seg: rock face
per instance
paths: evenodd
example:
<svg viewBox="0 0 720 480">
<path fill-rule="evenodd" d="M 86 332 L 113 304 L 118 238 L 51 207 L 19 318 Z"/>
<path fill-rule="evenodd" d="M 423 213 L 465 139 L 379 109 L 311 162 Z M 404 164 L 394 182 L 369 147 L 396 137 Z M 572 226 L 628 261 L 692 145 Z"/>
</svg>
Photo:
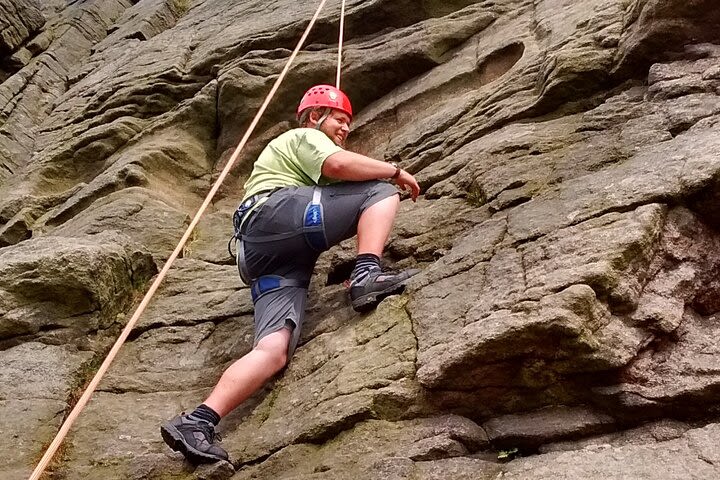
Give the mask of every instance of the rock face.
<svg viewBox="0 0 720 480">
<path fill-rule="evenodd" d="M 397 267 L 420 266 L 403 296 L 388 299 L 369 315 L 356 315 L 348 305 L 342 285 L 354 257 L 352 240 L 331 250 L 317 263 L 301 345 L 288 369 L 219 425 L 232 462 L 194 468 L 165 447 L 158 433 L 161 422 L 200 403 L 226 367 L 253 346 L 252 301 L 225 249 L 230 220 L 255 156 L 268 140 L 289 127 L 298 98 L 310 84 L 334 82 L 340 7 L 331 1 L 240 159 L 51 466 L 52 478 L 153 479 L 607 479 L 714 479 L 720 477 L 720 340 L 720 10 L 713 0 L 575 0 L 429 1 L 349 0 L 347 4 L 342 85 L 356 109 L 350 148 L 400 165 L 417 176 L 425 195 L 415 204 L 404 200 L 384 260 Z M 0 462 L 0 478 L 26 479 L 154 275 L 168 257 L 284 65 L 317 5 L 292 1 L 116 0 L 56 1 L 0 0 L 0 426 L 5 455 Z"/>
</svg>

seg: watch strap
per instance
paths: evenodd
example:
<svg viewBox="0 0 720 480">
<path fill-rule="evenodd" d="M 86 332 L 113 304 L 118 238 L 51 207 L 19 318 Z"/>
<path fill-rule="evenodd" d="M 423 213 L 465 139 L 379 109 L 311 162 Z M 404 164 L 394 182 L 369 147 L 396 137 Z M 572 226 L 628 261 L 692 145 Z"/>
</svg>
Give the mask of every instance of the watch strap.
<svg viewBox="0 0 720 480">
<path fill-rule="evenodd" d="M 402 170 L 397 164 L 393 163 L 390 164 L 396 168 L 396 169 L 395 173 L 389 178 L 393 180 L 398 178 L 402 171 Z"/>
</svg>

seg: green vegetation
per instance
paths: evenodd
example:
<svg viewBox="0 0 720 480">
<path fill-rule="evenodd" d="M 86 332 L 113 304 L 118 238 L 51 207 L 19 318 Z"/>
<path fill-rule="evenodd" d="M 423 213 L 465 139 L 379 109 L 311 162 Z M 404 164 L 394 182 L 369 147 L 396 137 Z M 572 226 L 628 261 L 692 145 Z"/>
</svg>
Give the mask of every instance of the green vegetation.
<svg viewBox="0 0 720 480">
<path fill-rule="evenodd" d="M 484 190 L 479 184 L 473 183 L 468 190 L 467 194 L 466 199 L 469 204 L 473 206 L 478 207 L 482 206 L 487 203 L 487 196 Z"/>
<path fill-rule="evenodd" d="M 497 456 L 498 460 L 505 461 L 509 461 L 513 459 L 518 456 L 519 456 L 519 449 L 517 448 L 510 448 L 512 449 L 501 450 L 499 451 Z"/>
<path fill-rule="evenodd" d="M 189 9 L 189 0 L 174 0 L 174 5 L 176 9 L 179 16 L 183 16 Z"/>
</svg>

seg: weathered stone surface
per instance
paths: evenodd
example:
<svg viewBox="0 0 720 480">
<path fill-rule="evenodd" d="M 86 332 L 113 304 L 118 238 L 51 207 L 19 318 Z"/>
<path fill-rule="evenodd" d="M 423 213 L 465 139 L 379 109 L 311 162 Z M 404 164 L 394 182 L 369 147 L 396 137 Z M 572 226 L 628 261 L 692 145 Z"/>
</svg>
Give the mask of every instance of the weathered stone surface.
<svg viewBox="0 0 720 480">
<path fill-rule="evenodd" d="M 116 320 L 115 316 L 129 306 L 136 287 L 147 279 L 157 270 L 148 253 L 119 234 L 106 232 L 95 236 L 63 237 L 43 237 L 0 250 L 0 308 L 2 315 L 0 322 L 0 337 L 6 342 L 15 343 L 14 337 L 64 343 L 73 342 L 79 336 L 78 343 L 83 344 L 85 336 L 107 328 Z"/>
<path fill-rule="evenodd" d="M 631 360 L 642 343 L 642 332 L 627 327 L 597 302 L 597 297 L 588 285 L 575 285 L 555 294 L 546 296 L 538 302 L 521 302 L 514 310 L 497 310 L 478 321 L 470 323 L 454 336 L 454 344 L 442 344 L 418 352 L 418 378 L 423 386 L 438 390 L 436 401 L 446 408 L 458 409 L 467 415 L 480 418 L 495 413 L 517 410 L 520 405 L 532 409 L 548 403 L 574 401 L 574 386 L 568 391 L 563 380 L 567 375 L 619 368 Z"/>
<path fill-rule="evenodd" d="M 3 433 L 0 445 L 4 452 L 3 461 L 3 478 L 10 480 L 27 478 L 32 471 L 35 461 L 43 454 L 43 449 L 53 438 L 63 419 L 68 398 L 73 389 L 79 388 L 77 377 L 82 365 L 92 357 L 92 353 L 80 351 L 71 347 L 46 345 L 34 342 L 28 342 L 0 352 L 0 414 L 3 419 Z"/>
<path fill-rule="evenodd" d="M 54 39 L 48 48 L 38 58 L 0 84 L 0 103 L 3 107 L 0 113 L 4 135 L 0 136 L 0 178 L 6 179 L 30 163 L 30 159 L 37 148 L 37 131 L 55 108 L 55 103 L 67 89 L 66 80 L 71 72 L 80 66 L 87 58 L 94 43 L 105 37 L 107 28 L 131 4 L 125 0 L 101 0 L 94 2 L 68 5 L 46 2 L 34 3 L 39 8 L 57 8 L 58 12 L 46 23 L 45 28 L 53 31 Z"/>
<path fill-rule="evenodd" d="M 716 401 L 720 384 L 717 365 L 718 349 L 717 335 L 718 323 L 717 315 L 703 317 L 689 311 L 683 315 L 681 325 L 668 337 L 657 335 L 629 366 L 623 370 L 623 378 L 633 379 L 612 386 L 598 387 L 595 393 L 606 402 L 622 405 L 626 415 L 631 415 L 634 410 L 641 417 L 645 415 L 657 416 L 659 412 L 676 412 L 680 416 L 702 415 L 709 408 L 713 411 L 717 409 Z"/>
<path fill-rule="evenodd" d="M 74 430 L 55 468 L 60 478 L 376 478 L 381 479 L 550 478 L 648 478 L 660 468 L 671 478 L 715 478 L 714 424 L 698 429 L 718 412 L 718 359 L 720 179 L 720 19 L 714 0 L 476 1 L 350 0 L 347 4 L 342 83 L 356 107 L 350 149 L 397 162 L 417 176 L 425 193 L 416 204 L 404 200 L 384 258 L 387 266 L 424 268 L 408 285 L 406 297 L 389 299 L 372 315 L 359 316 L 350 308 L 342 285 L 354 263 L 355 244 L 348 241 L 320 258 L 309 294 L 309 308 L 297 355 L 288 369 L 221 424 L 233 462 L 196 470 L 170 452 L 157 435 L 160 422 L 201 402 L 225 366 L 252 347 L 252 303 L 225 251 L 231 217 L 256 154 L 271 137 L 290 127 L 297 99 L 310 84 L 334 81 L 339 6 L 329 3 L 258 128 Z M 41 364 L 66 372 L 54 398 L 31 394 L 20 402 L 3 398 L 1 431 L 17 432 L 26 412 L 34 432 L 11 463 L 0 461 L 0 478 L 23 478 L 67 407 L 67 385 L 86 380 L 85 360 L 97 363 L 155 268 L 166 260 L 283 66 L 316 6 L 307 2 L 132 0 L 0 0 L 0 357 L 43 351 Z M 493 448 L 505 447 L 554 452 L 499 464 Z M 55 390 L 51 379 L 32 376 L 32 388 Z M 477 425 L 486 425 L 493 446 Z"/>
<path fill-rule="evenodd" d="M 235 255 L 231 256 L 227 247 L 230 238 L 233 233 L 232 218 L 235 208 L 229 209 L 224 209 L 214 212 L 210 212 L 203 217 L 195 231 L 190 243 L 186 249 L 186 257 L 195 258 L 209 262 L 219 264 L 230 264 L 235 266 Z M 237 250 L 234 242 L 230 246 L 233 255 Z"/>
<path fill-rule="evenodd" d="M 628 361 L 639 346 L 631 343 L 641 341 L 643 336 L 626 327 L 599 303 L 591 298 L 597 296 L 593 291 L 573 287 L 564 298 L 550 293 L 580 284 L 591 285 L 600 295 L 623 298 L 632 293 L 638 270 L 653 254 L 664 216 L 661 206 L 646 206 L 627 214 L 611 214 L 522 245 L 518 249 L 500 248 L 484 262 L 477 263 L 466 272 L 423 288 L 412 295 L 419 346 L 419 377 L 429 385 L 453 385 L 453 378 L 442 379 L 435 376 L 451 374 L 427 373 L 436 369 L 425 366 L 428 362 L 446 364 L 440 357 L 445 350 L 454 358 L 453 363 L 459 366 L 471 358 L 478 361 L 486 347 L 490 363 L 528 354 L 522 349 L 519 335 L 525 328 L 529 332 L 545 324 L 549 341 L 556 334 L 557 320 L 548 321 L 556 316 L 559 308 L 576 311 L 585 309 L 579 318 L 596 311 L 588 320 L 588 332 L 596 331 L 603 337 L 603 328 L 626 330 L 625 341 L 605 348 L 616 353 L 609 355 L 605 369 L 624 357 Z M 490 221 L 485 224 L 487 235 L 481 230 L 468 237 L 467 244 L 478 235 L 489 238 L 502 232 L 500 226 Z M 453 306 L 440 313 L 428 307 L 437 301 L 435 291 L 445 296 L 444 302 Z M 547 351 L 554 360 L 563 355 L 562 351 Z M 488 251 L 482 242 L 475 247 L 481 251 Z M 462 257 L 458 259 L 448 256 L 448 261 L 463 262 Z M 531 340 L 529 349 L 537 350 L 536 342 Z M 625 352 L 620 355 L 620 345 L 627 345 Z M 440 262 L 430 270 L 444 268 Z M 564 307 L 565 298 L 575 298 Z M 550 314 L 545 320 L 530 320 Z M 578 361 L 575 368 L 582 369 L 584 364 Z M 471 257 L 482 259 L 480 252 Z M 503 351 L 508 352 L 501 357 L 496 355 Z M 589 302 L 579 301 L 584 296 Z M 621 241 L 614 245 L 613 239 Z M 463 249 L 463 255 L 470 255 Z"/>
<path fill-rule="evenodd" d="M 235 470 L 231 463 L 225 461 L 222 461 L 211 464 L 200 465 L 194 473 L 197 480 L 225 480 L 231 478 L 235 472 Z"/>
<path fill-rule="evenodd" d="M 186 214 L 173 208 L 164 197 L 140 187 L 130 187 L 117 192 L 108 194 L 91 203 L 87 214 L 75 217 L 61 225 L 54 233 L 59 235 L 80 233 L 91 235 L 108 231 L 116 231 L 121 232 L 140 244 L 147 246 L 156 258 L 166 258 L 174 249 L 178 238 L 181 237 L 189 222 Z M 78 205 L 72 204 L 68 208 L 73 209 Z M 115 220 L 122 217 L 121 223 Z M 79 201 L 87 200 L 87 196 Z M 154 228 L 147 228 L 150 224 Z"/>
<path fill-rule="evenodd" d="M 113 478 L 122 475 L 137 479 L 166 475 L 170 478 L 191 478 L 192 466 L 177 461 L 159 436 L 159 425 L 183 410 L 190 410 L 202 401 L 228 364 L 249 351 L 253 341 L 251 303 L 247 289 L 240 289 L 235 266 L 219 266 L 182 258 L 170 273 L 136 330 L 141 333 L 126 344 L 102 382 L 70 441 L 72 453 L 65 469 L 70 474 L 81 471 L 90 476 Z M 132 413 L 122 411 L 128 405 L 133 405 Z M 102 439 L 96 436 L 98 428 L 104 433 Z M 98 442 L 104 447 L 99 451 Z"/>
<path fill-rule="evenodd" d="M 94 47 L 94 52 L 99 52 L 114 44 L 133 39 L 145 41 L 173 27 L 188 7 L 187 2 L 175 0 L 147 0 L 138 2 L 125 10 L 122 16 L 116 20 L 108 30 L 109 35 Z"/>
<path fill-rule="evenodd" d="M 537 411 L 519 415 L 510 415 L 493 418 L 482 425 L 490 440 L 496 448 L 521 448 L 532 449 L 544 444 L 563 438 L 578 438 L 614 429 L 612 417 L 602 414 L 587 408 L 548 407 Z"/>
<path fill-rule="evenodd" d="M 621 56 L 616 68 L 621 74 L 625 71 L 648 66 L 652 61 L 647 57 L 652 57 L 653 53 L 669 50 L 678 50 L 683 44 L 691 42 L 695 43 L 718 39 L 712 27 L 720 21 L 720 14 L 714 6 L 712 0 L 700 0 L 690 5 L 679 0 L 638 0 L 627 5 L 624 21 L 624 31 L 620 41 L 620 52 Z"/>
<path fill-rule="evenodd" d="M 148 313 L 138 324 L 138 330 L 143 331 L 156 327 L 195 325 L 208 322 L 218 323 L 228 319 L 245 315 L 251 315 L 253 310 L 249 289 L 241 285 L 236 266 L 228 266 L 216 265 L 192 259 L 179 259 L 169 273 L 157 296 L 148 308 Z"/>
<path fill-rule="evenodd" d="M 183 409 L 197 401 L 207 391 L 182 390 L 169 392 L 140 394 L 131 392 L 118 394 L 103 392 L 96 393 L 67 440 L 68 449 L 66 461 L 58 468 L 63 476 L 84 476 L 90 478 L 128 478 L 134 480 L 150 478 L 192 479 L 193 466 L 182 460 L 182 455 L 172 453 L 163 442 L 159 434 L 160 425 Z M 126 405 L 133 405 L 129 411 Z"/>
<path fill-rule="evenodd" d="M 40 11 L 38 3 L 34 0 L 25 0 L 17 1 L 3 0 L 0 4 L 0 57 L 14 50 L 35 32 L 45 23 L 45 19 Z"/>
<path fill-rule="evenodd" d="M 393 420 L 412 416 L 420 407 L 414 397 L 417 387 L 413 385 L 415 342 L 403 302 L 398 299 L 385 303 L 373 314 L 349 323 L 331 335 L 321 335 L 297 351 L 293 361 L 274 389 L 255 410 L 252 414 L 227 435 L 225 443 L 234 461 L 243 463 L 270 454 L 291 443 L 314 442 L 323 441 L 363 420 L 376 418 Z"/>
<path fill-rule="evenodd" d="M 397 478 L 384 476 L 388 463 L 395 464 L 404 459 L 412 468 L 425 461 L 451 457 L 464 457 L 487 445 L 487 438 L 483 430 L 468 420 L 460 417 L 446 416 L 395 422 L 372 420 L 360 423 L 337 437 L 335 441 L 320 446 L 311 444 L 298 444 L 282 449 L 260 465 L 242 469 L 232 478 L 237 480 L 255 478 L 317 478 L 313 474 L 321 474 L 323 478 Z"/>
<path fill-rule="evenodd" d="M 610 433 L 603 435 L 592 436 L 578 440 L 553 443 L 542 445 L 538 450 L 542 453 L 557 451 L 580 450 L 600 445 L 611 445 L 614 447 L 625 445 L 640 445 L 666 441 L 680 438 L 684 433 L 693 427 L 680 421 L 666 419 L 649 423 L 636 428 Z"/>
<path fill-rule="evenodd" d="M 599 445 L 578 451 L 546 454 L 531 458 L 516 460 L 507 465 L 502 479 L 565 479 L 586 478 L 591 480 L 632 478 L 640 480 L 661 478 L 671 480 L 697 479 L 702 480 L 714 478 L 720 473 L 717 463 L 719 453 L 716 440 L 719 430 L 718 424 L 711 424 L 704 428 L 689 431 L 679 439 L 647 445 L 627 445 L 614 448 L 608 445 Z"/>
</svg>

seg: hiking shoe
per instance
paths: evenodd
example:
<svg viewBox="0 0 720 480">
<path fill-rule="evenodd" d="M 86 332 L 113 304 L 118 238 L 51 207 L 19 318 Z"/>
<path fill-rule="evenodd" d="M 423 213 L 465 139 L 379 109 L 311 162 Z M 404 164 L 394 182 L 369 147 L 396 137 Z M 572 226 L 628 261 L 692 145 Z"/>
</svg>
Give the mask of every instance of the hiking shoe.
<svg viewBox="0 0 720 480">
<path fill-rule="evenodd" d="M 181 414 L 161 426 L 161 434 L 166 444 L 175 451 L 179 451 L 192 463 L 213 463 L 221 460 L 228 461 L 228 455 L 224 449 L 214 444 L 217 435 L 212 424 L 202 420 L 192 420 Z"/>
<path fill-rule="evenodd" d="M 377 269 L 370 271 L 368 275 L 358 281 L 351 279 L 350 288 L 350 296 L 353 309 L 358 312 L 366 312 L 376 307 L 382 300 L 388 296 L 401 293 L 405 286 L 404 282 L 415 274 L 419 273 L 420 269 L 410 269 L 399 272 L 384 272 Z"/>
</svg>

